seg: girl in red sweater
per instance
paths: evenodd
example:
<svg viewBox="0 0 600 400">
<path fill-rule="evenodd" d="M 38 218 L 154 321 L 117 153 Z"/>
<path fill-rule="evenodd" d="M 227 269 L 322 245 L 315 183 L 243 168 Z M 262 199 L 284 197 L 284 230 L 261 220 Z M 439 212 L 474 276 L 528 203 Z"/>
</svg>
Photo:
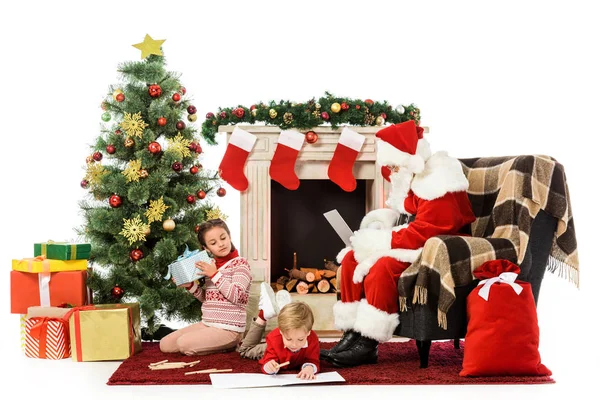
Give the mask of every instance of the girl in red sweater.
<svg viewBox="0 0 600 400">
<path fill-rule="evenodd" d="M 250 268 L 246 259 L 241 257 L 231 242 L 230 232 L 225 222 L 220 219 L 207 220 L 201 225 L 197 236 L 203 248 L 212 254 L 215 261 L 211 263 L 197 262 L 196 267 L 200 269 L 205 277 L 203 285 L 196 282 L 181 285 L 202 303 L 202 321 L 171 333 L 160 341 L 160 349 L 164 352 L 180 352 L 187 355 L 199 355 L 234 350 L 242 338 L 246 323 L 246 308 L 249 296 L 251 280 Z"/>
</svg>

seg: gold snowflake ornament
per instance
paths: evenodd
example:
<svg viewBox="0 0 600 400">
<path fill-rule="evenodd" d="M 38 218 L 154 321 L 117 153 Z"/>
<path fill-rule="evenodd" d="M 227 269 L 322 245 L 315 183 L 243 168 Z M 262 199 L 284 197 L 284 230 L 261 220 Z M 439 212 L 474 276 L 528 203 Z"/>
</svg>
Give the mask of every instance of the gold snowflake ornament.
<svg viewBox="0 0 600 400">
<path fill-rule="evenodd" d="M 130 246 L 137 241 L 145 241 L 145 233 L 150 229 L 149 225 L 144 223 L 137 215 L 134 219 L 123 219 L 124 223 L 124 227 L 120 233 L 123 236 L 128 239 Z"/>
<path fill-rule="evenodd" d="M 141 112 L 135 113 L 137 114 L 132 114 L 125 112 L 123 121 L 120 124 L 121 128 L 126 131 L 128 138 L 133 136 L 142 138 L 143 130 L 150 125 L 145 123 L 141 117 Z"/>
<path fill-rule="evenodd" d="M 188 156 L 190 156 L 190 152 L 189 147 L 191 140 L 185 139 L 179 132 L 175 138 L 168 138 L 167 141 L 169 145 L 168 150 L 176 153 L 182 158 Z"/>
<path fill-rule="evenodd" d="M 220 219 L 224 221 L 228 218 L 228 216 L 222 213 L 218 206 L 206 212 L 206 218 L 207 220 L 216 219 Z"/>
<path fill-rule="evenodd" d="M 96 186 L 100 185 L 101 178 L 109 172 L 99 163 L 89 163 L 86 171 L 85 180 L 89 182 L 89 184 L 92 189 Z"/>
<path fill-rule="evenodd" d="M 130 160 L 125 170 L 121 172 L 126 178 L 127 182 L 138 181 L 140 178 L 141 160 Z"/>
<path fill-rule="evenodd" d="M 157 200 L 150 200 L 150 205 L 148 209 L 145 214 L 148 219 L 149 224 L 154 221 L 161 221 L 164 213 L 169 206 L 166 206 L 163 201 L 163 196 Z"/>
</svg>

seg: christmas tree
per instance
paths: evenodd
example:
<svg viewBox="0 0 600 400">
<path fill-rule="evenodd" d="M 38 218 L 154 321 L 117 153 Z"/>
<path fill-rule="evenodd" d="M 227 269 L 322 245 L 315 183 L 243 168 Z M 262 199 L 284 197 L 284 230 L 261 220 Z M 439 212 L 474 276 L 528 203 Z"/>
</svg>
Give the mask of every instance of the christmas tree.
<svg viewBox="0 0 600 400">
<path fill-rule="evenodd" d="M 213 193 L 224 196 L 217 173 L 203 169 L 197 158 L 202 152 L 193 123 L 196 119 L 196 111 L 179 80 L 180 75 L 166 70 L 161 45 L 164 40 L 154 40 L 147 35 L 144 42 L 133 46 L 142 50 L 142 61 L 128 62 L 119 65 L 120 83 L 111 86 L 102 105 L 102 129 L 88 157 L 85 177 L 80 186 L 89 190 L 89 198 L 80 202 L 84 217 L 84 226 L 78 231 L 92 246 L 91 262 L 94 268 L 88 279 L 88 285 L 94 292 L 94 303 L 139 302 L 143 318 L 150 334 L 157 329 L 162 318 L 177 318 L 190 322 L 200 320 L 200 308 L 196 299 L 164 278 L 168 272 L 168 265 L 177 259 L 186 249 L 193 250 L 199 247 L 196 233 L 200 223 L 205 220 L 221 216 L 218 208 L 213 208 L 208 199 Z"/>
</svg>

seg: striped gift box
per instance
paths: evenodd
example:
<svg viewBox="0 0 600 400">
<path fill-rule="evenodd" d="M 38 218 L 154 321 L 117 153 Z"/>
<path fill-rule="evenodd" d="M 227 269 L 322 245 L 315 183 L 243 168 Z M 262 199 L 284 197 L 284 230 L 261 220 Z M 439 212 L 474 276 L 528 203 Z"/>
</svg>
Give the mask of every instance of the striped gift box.
<svg viewBox="0 0 600 400">
<path fill-rule="evenodd" d="M 20 341 L 22 352 L 25 353 L 26 345 L 26 328 L 25 330 L 26 323 L 26 319 L 27 315 L 25 314 L 21 314 L 20 317 Z"/>
<path fill-rule="evenodd" d="M 70 357 L 70 345 L 67 325 L 65 320 L 55 318 L 41 317 L 26 318 L 25 329 L 26 336 L 25 351 L 26 356 L 31 358 L 60 359 Z"/>
<path fill-rule="evenodd" d="M 169 279 L 172 277 L 177 285 L 188 283 L 203 277 L 202 272 L 194 266 L 197 261 L 204 261 L 208 263 L 213 262 L 206 250 L 202 251 L 196 250 L 190 252 L 186 246 L 184 253 L 174 262 L 168 266 L 168 273 L 165 279 Z"/>
</svg>

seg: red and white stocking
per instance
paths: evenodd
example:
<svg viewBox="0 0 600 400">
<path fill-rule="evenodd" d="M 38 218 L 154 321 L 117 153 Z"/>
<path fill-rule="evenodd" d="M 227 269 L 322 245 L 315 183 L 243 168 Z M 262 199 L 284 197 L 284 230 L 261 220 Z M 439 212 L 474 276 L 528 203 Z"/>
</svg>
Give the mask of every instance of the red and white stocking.
<svg viewBox="0 0 600 400">
<path fill-rule="evenodd" d="M 279 183 L 289 190 L 295 190 L 300 186 L 300 181 L 294 171 L 296 159 L 305 140 L 304 135 L 296 130 L 282 130 L 279 136 L 278 143 L 273 158 L 270 165 L 269 172 L 271 178 Z"/>
<path fill-rule="evenodd" d="M 365 140 L 365 137 L 348 128 L 344 128 L 341 135 L 328 169 L 328 175 L 330 179 L 345 191 L 350 192 L 354 191 L 356 187 L 356 181 L 353 175 L 352 169 L 355 161 Z"/>
<path fill-rule="evenodd" d="M 247 189 L 248 185 L 248 181 L 243 172 L 244 166 L 249 155 L 257 139 L 254 135 L 237 127 L 235 127 L 227 146 L 225 154 L 219 166 L 219 173 L 221 177 L 225 181 L 238 191 L 243 191 Z"/>
</svg>

